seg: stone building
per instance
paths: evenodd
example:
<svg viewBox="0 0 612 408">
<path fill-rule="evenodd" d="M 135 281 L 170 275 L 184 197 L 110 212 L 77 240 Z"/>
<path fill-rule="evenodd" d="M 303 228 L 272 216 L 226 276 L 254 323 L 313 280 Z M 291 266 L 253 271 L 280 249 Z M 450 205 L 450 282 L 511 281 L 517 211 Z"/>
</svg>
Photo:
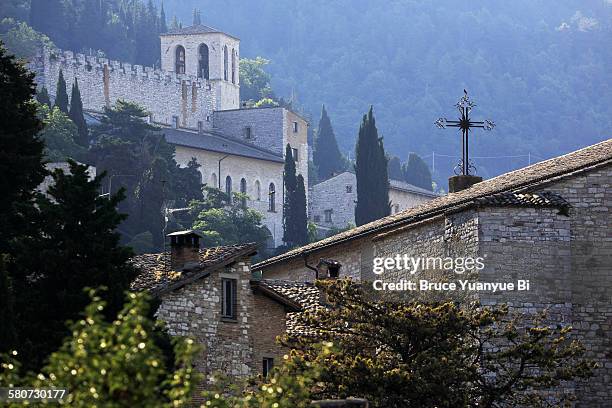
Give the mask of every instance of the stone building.
<svg viewBox="0 0 612 408">
<path fill-rule="evenodd" d="M 345 171 L 310 187 L 309 214 L 309 219 L 317 225 L 319 231 L 324 233 L 333 228 L 344 228 L 350 225 L 355 225 L 355 209 L 357 198 L 356 175 L 351 172 Z M 389 199 L 391 203 L 391 213 L 394 214 L 425 202 L 438 196 L 434 193 L 398 180 L 390 180 Z"/>
<path fill-rule="evenodd" d="M 588 383 L 577 385 L 575 390 L 580 406 L 612 406 L 612 247 L 612 138 L 600 143 L 490 179 L 425 203 L 253 265 L 253 270 L 267 279 L 284 279 L 298 281 L 313 281 L 316 275 L 308 266 L 315 267 L 320 259 L 334 259 L 342 265 L 338 275 L 372 280 L 373 263 L 375 259 L 407 254 L 411 258 L 468 257 L 483 258 L 484 267 L 472 280 L 480 282 L 506 282 L 529 281 L 530 289 L 495 292 L 479 291 L 474 292 L 484 303 L 509 303 L 517 310 L 527 313 L 548 309 L 550 319 L 560 325 L 574 326 L 573 336 L 585 345 L 588 357 L 596 361 L 599 366 Z M 402 272 L 393 270 L 386 278 L 392 281 Z"/>
<path fill-rule="evenodd" d="M 59 50 L 44 49 L 30 64 L 39 87 L 46 86 L 52 101 L 56 94 L 57 80 L 61 69 L 69 89 L 78 78 L 84 110 L 91 114 L 98 114 L 121 99 L 138 103 L 149 112 L 149 122 L 160 126 L 168 141 L 176 146 L 176 161 L 184 167 L 194 156 L 200 163 L 203 183 L 234 192 L 246 192 L 250 197 L 248 205 L 264 213 L 264 223 L 272 234 L 270 246 L 282 245 L 283 182 L 282 178 L 285 147 L 288 143 L 293 150 L 297 171 L 308 181 L 308 163 L 307 122 L 301 116 L 282 107 L 242 109 L 240 103 L 239 52 L 240 40 L 204 24 L 172 30 L 161 35 L 161 68 L 147 67 Z"/>
<path fill-rule="evenodd" d="M 276 364 L 281 362 L 286 350 L 276 342 L 276 337 L 290 331 L 300 330 L 292 323 L 296 313 L 318 306 L 320 302 L 318 290 L 311 283 L 289 282 L 274 280 L 253 279 L 251 272 L 251 258 L 256 252 L 256 244 L 206 248 L 199 248 L 199 234 L 193 231 L 181 231 L 169 235 L 171 241 L 169 253 L 137 255 L 131 261 L 141 272 L 132 284 L 132 290 L 145 290 L 161 301 L 156 314 L 157 318 L 164 321 L 170 334 L 191 337 L 203 348 L 195 361 L 196 368 L 207 378 L 199 388 L 203 389 L 214 374 L 221 374 L 237 377 L 264 375 Z"/>
</svg>

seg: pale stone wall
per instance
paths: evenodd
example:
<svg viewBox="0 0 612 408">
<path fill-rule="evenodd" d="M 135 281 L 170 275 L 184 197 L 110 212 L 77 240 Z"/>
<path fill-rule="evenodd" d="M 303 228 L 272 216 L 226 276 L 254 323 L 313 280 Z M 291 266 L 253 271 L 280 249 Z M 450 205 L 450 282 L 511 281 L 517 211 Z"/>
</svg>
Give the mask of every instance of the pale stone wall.
<svg viewBox="0 0 612 408">
<path fill-rule="evenodd" d="M 210 82 L 186 75 L 180 75 L 147 67 L 78 54 L 67 51 L 60 53 L 44 50 L 42 54 L 30 64 L 37 73 L 37 85 L 46 87 L 52 99 L 55 99 L 57 79 L 61 68 L 67 84 L 67 91 L 69 95 L 74 79 L 78 78 L 79 85 L 84 109 L 100 112 L 120 99 L 131 101 L 142 106 L 152 114 L 151 119 L 156 122 L 172 126 L 174 116 L 179 119 L 179 126 L 197 129 L 199 120 L 205 129 L 209 129 L 211 122 L 207 121 L 217 103 L 217 97 L 211 86 Z"/>
<path fill-rule="evenodd" d="M 175 72 L 175 61 L 176 49 L 179 45 L 185 47 L 185 74 L 198 77 L 199 55 L 199 46 L 205 43 L 208 47 L 209 53 L 209 77 L 212 82 L 218 96 L 215 110 L 237 109 L 239 105 L 239 40 L 222 33 L 204 33 L 200 34 L 193 34 L 161 35 L 161 66 L 164 71 Z M 224 81 L 224 45 L 228 50 L 228 79 Z M 234 83 L 232 83 L 232 52 L 235 52 Z"/>
<path fill-rule="evenodd" d="M 231 176 L 233 192 L 240 192 L 240 182 L 243 177 L 246 181 L 249 198 L 247 206 L 255 209 L 264 215 L 263 223 L 271 232 L 275 246 L 282 245 L 283 228 L 282 223 L 283 210 L 282 199 L 282 181 L 283 163 L 274 162 L 233 155 L 230 155 L 221 162 L 221 189 L 225 192 L 225 181 L 227 176 Z M 223 157 L 224 153 L 215 152 L 177 145 L 176 148 L 175 159 L 180 166 L 185 167 L 194 156 L 201 166 L 202 182 L 212 187 L 217 187 L 219 173 L 218 160 Z M 268 192 L 270 183 L 274 183 L 276 189 L 275 212 L 269 212 Z M 259 195 L 257 188 L 257 182 L 259 182 Z"/>
</svg>

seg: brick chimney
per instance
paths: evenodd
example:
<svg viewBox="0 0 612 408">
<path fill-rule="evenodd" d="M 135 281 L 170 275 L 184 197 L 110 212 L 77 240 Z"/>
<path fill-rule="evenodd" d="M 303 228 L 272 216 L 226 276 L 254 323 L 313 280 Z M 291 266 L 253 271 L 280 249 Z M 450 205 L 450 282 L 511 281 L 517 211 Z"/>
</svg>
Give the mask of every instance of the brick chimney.
<svg viewBox="0 0 612 408">
<path fill-rule="evenodd" d="M 191 230 L 173 232 L 167 235 L 170 239 L 171 253 L 171 269 L 177 271 L 191 269 L 199 265 L 200 261 L 199 253 L 201 233 Z"/>
<path fill-rule="evenodd" d="M 482 177 L 471 175 L 457 175 L 449 178 L 449 193 L 455 193 L 466 189 L 477 183 L 483 181 Z"/>
</svg>

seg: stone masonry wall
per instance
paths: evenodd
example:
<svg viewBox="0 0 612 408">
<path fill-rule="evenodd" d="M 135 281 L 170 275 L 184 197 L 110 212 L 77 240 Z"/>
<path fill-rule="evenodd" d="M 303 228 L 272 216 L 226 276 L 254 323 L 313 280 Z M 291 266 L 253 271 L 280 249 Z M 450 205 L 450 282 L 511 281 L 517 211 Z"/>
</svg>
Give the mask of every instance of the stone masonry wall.
<svg viewBox="0 0 612 408">
<path fill-rule="evenodd" d="M 571 240 L 569 246 L 571 253 L 571 271 L 568 283 L 571 287 L 572 326 L 574 327 L 573 337 L 579 339 L 586 347 L 588 357 L 594 359 L 599 365 L 594 377 L 587 382 L 579 384 L 576 391 L 581 406 L 608 406 L 612 404 L 612 321 L 612 165 L 560 180 L 545 187 L 544 190 L 556 192 L 564 197 L 572 206 L 570 213 Z"/>
<path fill-rule="evenodd" d="M 225 180 L 228 175 L 232 178 L 232 191 L 239 192 L 241 179 L 245 178 L 249 199 L 246 206 L 257 210 L 264 216 L 263 223 L 271 232 L 275 246 L 282 245 L 283 230 L 282 225 L 283 208 L 282 201 L 282 183 L 283 163 L 279 163 L 254 159 L 240 156 L 230 155 L 221 162 L 221 188 L 225 189 Z M 201 166 L 202 182 L 212 187 L 217 187 L 218 179 L 218 160 L 226 154 L 181 146 L 176 146 L 175 160 L 184 168 L 194 156 Z M 268 191 L 270 183 L 274 183 L 276 189 L 275 212 L 269 211 L 269 198 Z"/>
<path fill-rule="evenodd" d="M 74 54 L 70 51 L 60 52 L 46 50 L 32 61 L 31 66 L 37 74 L 37 86 L 45 86 L 53 99 L 56 94 L 56 83 L 61 69 L 67 84 L 67 91 L 69 95 L 74 79 L 78 79 L 84 109 L 100 112 L 104 107 L 113 105 L 119 99 L 136 102 L 152 114 L 151 119 L 155 122 L 172 125 L 174 116 L 178 118 L 180 127 L 197 129 L 200 121 L 205 129 L 209 129 L 211 122 L 205 119 L 210 116 L 217 103 L 217 95 L 213 90 L 210 82 L 193 77 L 136 65 L 80 54 Z"/>
</svg>

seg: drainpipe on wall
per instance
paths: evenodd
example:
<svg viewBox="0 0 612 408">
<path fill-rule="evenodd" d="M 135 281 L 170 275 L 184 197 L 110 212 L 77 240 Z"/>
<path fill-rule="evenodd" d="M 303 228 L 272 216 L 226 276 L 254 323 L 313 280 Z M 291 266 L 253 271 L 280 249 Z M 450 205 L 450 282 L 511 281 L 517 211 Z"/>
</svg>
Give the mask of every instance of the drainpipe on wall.
<svg viewBox="0 0 612 408">
<path fill-rule="evenodd" d="M 315 272 L 315 278 L 317 281 L 319 277 L 318 274 L 318 269 L 308 264 L 308 255 L 306 254 L 304 254 L 304 263 L 305 267 Z"/>
</svg>

